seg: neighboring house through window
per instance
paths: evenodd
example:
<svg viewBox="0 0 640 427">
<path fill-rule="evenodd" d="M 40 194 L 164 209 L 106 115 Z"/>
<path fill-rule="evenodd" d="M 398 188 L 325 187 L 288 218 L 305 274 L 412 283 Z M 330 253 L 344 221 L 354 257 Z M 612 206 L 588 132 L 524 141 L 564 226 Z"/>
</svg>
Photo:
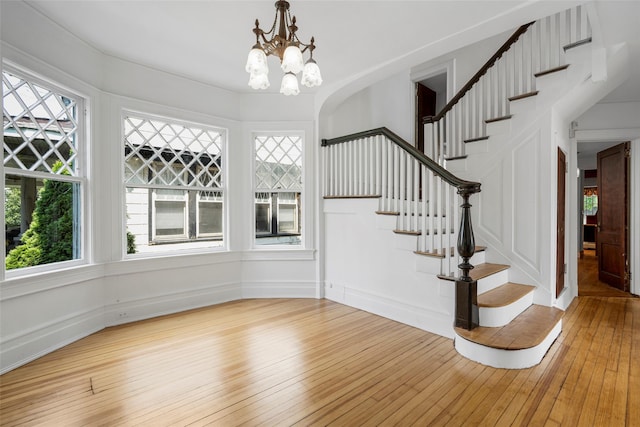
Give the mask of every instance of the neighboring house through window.
<svg viewBox="0 0 640 427">
<path fill-rule="evenodd" d="M 84 160 L 84 100 L 74 94 L 22 72 L 5 66 L 3 74 L 4 198 L 5 220 L 5 269 L 14 270 L 82 259 L 83 206 L 81 201 L 86 180 Z"/>
<path fill-rule="evenodd" d="M 126 218 L 128 235 L 133 236 L 136 252 L 148 252 L 201 247 L 222 246 L 224 233 L 223 226 L 223 183 L 222 154 L 226 132 L 222 129 L 131 113 L 124 116 L 124 159 L 126 198 Z"/>
<path fill-rule="evenodd" d="M 302 160 L 302 135 L 285 133 L 263 133 L 254 135 L 255 159 L 255 223 L 256 241 L 257 245 L 282 244 L 297 245 L 301 244 L 301 234 Z"/>
</svg>

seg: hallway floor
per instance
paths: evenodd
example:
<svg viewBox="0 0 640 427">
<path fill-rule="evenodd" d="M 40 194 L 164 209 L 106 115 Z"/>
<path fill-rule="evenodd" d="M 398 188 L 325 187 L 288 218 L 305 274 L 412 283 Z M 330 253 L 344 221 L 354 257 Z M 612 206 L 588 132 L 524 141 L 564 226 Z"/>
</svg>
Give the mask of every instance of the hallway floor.
<svg viewBox="0 0 640 427">
<path fill-rule="evenodd" d="M 587 248 L 584 252 L 584 257 L 578 259 L 578 296 L 585 296 L 614 297 L 624 297 L 629 298 L 634 296 L 628 292 L 624 292 L 598 280 L 598 260 L 594 250 Z"/>
</svg>

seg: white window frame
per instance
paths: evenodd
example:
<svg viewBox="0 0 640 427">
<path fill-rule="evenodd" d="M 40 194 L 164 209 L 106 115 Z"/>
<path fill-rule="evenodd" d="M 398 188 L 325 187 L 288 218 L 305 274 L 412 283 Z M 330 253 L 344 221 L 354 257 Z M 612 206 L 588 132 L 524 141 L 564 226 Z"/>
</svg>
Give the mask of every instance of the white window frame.
<svg viewBox="0 0 640 427">
<path fill-rule="evenodd" d="M 224 238 L 224 219 L 222 225 L 222 233 L 202 233 L 200 230 L 201 223 L 200 220 L 200 203 L 211 204 L 217 204 L 221 205 L 220 208 L 223 220 L 225 216 L 224 211 L 224 202 L 221 197 L 221 200 L 203 200 L 201 193 L 204 191 L 197 191 L 196 193 L 195 214 L 196 228 L 195 232 L 197 237 L 204 238 L 213 238 L 217 237 L 221 234 Z M 213 190 L 212 190 L 212 192 L 218 192 Z"/>
<path fill-rule="evenodd" d="M 291 130 L 282 131 L 274 130 L 267 131 L 255 131 L 251 132 L 252 195 L 252 229 L 251 233 L 253 245 L 253 249 L 270 250 L 303 249 L 305 246 L 305 220 L 304 222 L 306 181 L 306 156 L 305 143 L 306 135 L 305 131 Z M 256 169 L 256 149 L 255 144 L 256 138 L 262 136 L 294 136 L 300 138 L 301 180 L 301 185 L 299 190 L 291 189 L 271 189 L 257 188 Z M 258 233 L 256 229 L 256 193 L 300 193 L 300 202 L 299 209 L 296 209 L 296 218 L 301 217 L 295 225 L 300 227 L 299 239 L 299 243 L 295 244 L 259 244 L 260 236 L 268 236 L 272 233 Z M 270 213 L 275 209 L 279 219 L 279 200 L 275 207 L 270 200 Z M 271 229 L 273 227 L 272 220 L 270 220 Z M 298 233 L 290 233 L 293 237 Z M 304 214 L 300 217 L 300 210 Z M 282 233 L 285 236 L 289 233 Z M 278 227 L 278 223 L 274 226 Z"/>
<path fill-rule="evenodd" d="M 87 154 L 89 142 L 88 137 L 88 112 L 89 104 L 88 97 L 68 88 L 53 80 L 39 75 L 19 66 L 3 61 L 1 69 L 7 72 L 65 97 L 76 101 L 76 118 L 77 122 L 76 141 L 74 148 L 77 152 L 75 159 L 76 165 L 75 170 L 76 176 L 72 176 L 38 171 L 32 171 L 2 166 L 1 177 L 6 184 L 6 175 L 14 175 L 39 179 L 53 179 L 57 181 L 73 183 L 79 186 L 78 196 L 79 195 L 77 219 L 73 226 L 80 230 L 77 236 L 78 246 L 78 258 L 69 260 L 10 270 L 6 270 L 5 251 L 2 251 L 2 276 L 0 280 L 12 279 L 30 275 L 64 270 L 69 268 L 89 264 L 88 233 L 89 225 L 87 220 L 88 188 L 88 159 Z M 2 218 L 4 223 L 4 197 L 2 203 Z"/>
<path fill-rule="evenodd" d="M 157 243 L 150 245 L 154 248 L 133 254 L 127 254 L 125 238 L 122 250 L 124 259 L 163 256 L 174 254 L 197 253 L 226 250 L 229 240 L 227 223 L 228 209 L 227 178 L 228 174 L 227 159 L 228 129 L 202 122 L 189 121 L 178 118 L 148 113 L 133 109 L 122 108 L 120 118 L 122 151 L 119 159 L 122 170 L 122 209 L 123 233 L 127 233 L 127 188 L 147 189 L 151 192 L 148 209 L 149 213 L 147 224 L 150 238 Z M 145 120 L 154 120 L 177 126 L 184 126 L 217 132 L 220 136 L 220 161 L 222 166 L 220 176 L 220 187 L 184 186 L 174 186 L 157 184 L 135 183 L 127 184 L 126 168 L 123 161 L 125 157 L 125 121 L 127 117 Z M 185 194 L 185 237 L 157 237 L 155 222 L 156 218 L 156 189 L 184 190 Z M 218 192 L 223 195 L 218 203 L 222 203 L 221 215 L 222 227 L 222 233 L 206 234 L 199 233 L 199 195 L 201 191 Z M 195 215 L 195 238 L 189 240 L 189 215 Z M 196 201 L 193 214 L 189 210 L 189 193 L 195 193 Z M 212 242 L 222 242 L 217 244 Z"/>
</svg>

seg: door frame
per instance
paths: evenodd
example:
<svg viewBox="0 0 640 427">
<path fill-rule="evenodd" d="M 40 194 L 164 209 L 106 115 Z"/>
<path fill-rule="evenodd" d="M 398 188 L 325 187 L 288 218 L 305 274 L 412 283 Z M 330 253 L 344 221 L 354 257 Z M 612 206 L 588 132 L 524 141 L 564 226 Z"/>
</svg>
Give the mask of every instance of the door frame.
<svg viewBox="0 0 640 427">
<path fill-rule="evenodd" d="M 630 292 L 635 295 L 640 295 L 640 238 L 633 238 L 634 235 L 640 237 L 640 127 L 628 129 L 586 130 L 577 130 L 574 137 L 573 150 L 577 150 L 580 142 L 615 142 L 619 143 L 630 141 L 631 154 L 630 175 L 631 184 L 630 189 L 631 197 L 629 202 L 630 208 L 630 267 L 631 271 Z M 569 261 L 575 270 L 576 274 L 572 280 L 576 283 L 575 291 L 577 296 L 577 260 L 572 257 Z M 582 226 L 582 217 L 578 214 L 577 209 L 571 209 L 570 215 L 576 216 L 576 220 L 580 227 Z M 582 188 L 575 188 L 582 195 Z M 576 247 L 580 243 L 576 240 Z M 579 194 L 575 194 L 576 200 Z M 579 232 L 577 238 L 580 238 Z"/>
<path fill-rule="evenodd" d="M 446 74 L 446 103 L 456 94 L 456 89 L 454 80 L 455 60 L 451 59 L 440 64 L 428 68 L 418 67 L 411 70 L 409 83 L 410 87 L 411 99 L 410 111 L 412 119 L 416 117 L 415 86 L 419 82 L 442 74 Z M 415 147 L 417 141 L 413 140 L 413 144 Z M 413 137 L 415 138 L 415 132 Z"/>
<path fill-rule="evenodd" d="M 566 153 L 559 147 L 557 147 L 557 184 L 556 201 L 557 205 L 556 216 L 556 284 L 555 282 L 556 293 L 555 297 L 558 298 L 565 288 L 566 272 L 566 227 L 567 219 L 566 215 L 567 189 L 567 182 L 568 166 L 566 158 Z"/>
</svg>

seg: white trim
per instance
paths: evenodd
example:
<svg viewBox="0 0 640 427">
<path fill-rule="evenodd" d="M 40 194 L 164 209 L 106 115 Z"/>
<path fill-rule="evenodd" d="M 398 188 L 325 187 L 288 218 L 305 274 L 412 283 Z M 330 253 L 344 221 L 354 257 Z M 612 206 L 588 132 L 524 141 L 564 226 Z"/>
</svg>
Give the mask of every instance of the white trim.
<svg viewBox="0 0 640 427">
<path fill-rule="evenodd" d="M 631 196 L 630 207 L 630 237 L 630 251 L 629 255 L 630 261 L 631 278 L 630 283 L 630 290 L 632 294 L 640 295 L 640 138 L 636 137 L 631 143 L 631 163 L 630 167 L 631 179 L 631 185 L 630 192 Z"/>
<path fill-rule="evenodd" d="M 324 291 L 324 298 L 365 311 L 448 338 L 454 338 L 453 321 L 453 310 L 454 302 L 452 297 L 450 311 L 419 306 L 348 286 L 343 284 L 326 282 L 323 287 Z"/>
<path fill-rule="evenodd" d="M 150 297 L 121 301 L 111 304 L 105 304 L 105 326 L 112 326 L 186 311 L 192 309 L 211 306 L 230 301 L 241 300 L 242 296 L 241 284 L 237 282 L 229 282 L 205 287 L 176 292 L 166 293 Z"/>
<path fill-rule="evenodd" d="M 498 307 L 479 307 L 479 325 L 485 327 L 501 327 L 506 325 L 509 323 L 530 306 L 533 304 L 534 290 L 533 288 L 531 291 L 519 299 L 506 306 Z"/>
<path fill-rule="evenodd" d="M 456 350 L 463 356 L 478 363 L 496 368 L 511 369 L 525 369 L 539 364 L 553 343 L 560 334 L 562 329 L 562 319 L 558 322 L 543 341 L 536 346 L 530 348 L 518 350 L 507 350 L 488 347 L 469 341 L 457 335 L 454 341 Z"/>
<path fill-rule="evenodd" d="M 228 128 L 200 122 L 159 114 L 151 113 L 125 107 L 120 107 L 119 112 L 120 145 L 119 152 L 119 187 L 121 192 L 122 232 L 121 249 L 122 259 L 149 258 L 186 252 L 191 253 L 199 253 L 213 251 L 225 251 L 228 247 L 229 223 L 228 216 L 229 196 L 228 192 L 229 170 L 229 161 L 228 149 L 230 132 Z M 125 168 L 124 164 L 125 152 L 125 143 L 124 124 L 127 117 L 144 120 L 157 120 L 169 125 L 176 125 L 180 126 L 198 128 L 218 133 L 220 140 L 220 157 L 222 168 L 220 179 L 220 187 L 209 187 L 178 185 L 173 186 L 161 185 L 150 185 L 130 183 L 125 183 Z M 127 242 L 125 237 L 127 229 L 127 209 L 126 188 L 174 189 L 188 191 L 216 191 L 222 193 L 223 213 L 223 227 L 221 244 L 216 241 L 197 240 L 189 241 L 180 241 L 178 248 L 169 243 L 157 246 L 151 251 L 132 254 L 127 254 Z M 151 217 L 155 219 L 155 194 L 151 206 L 152 212 Z M 155 239 L 155 225 L 154 223 L 152 236 L 148 237 Z M 185 233 L 189 218 L 185 215 Z M 182 117 L 187 112 L 182 111 Z"/>
<path fill-rule="evenodd" d="M 288 126 L 284 125 L 283 128 L 288 127 L 291 129 L 279 130 L 276 128 L 273 130 L 259 130 L 254 128 L 249 132 L 250 138 L 250 172 L 251 175 L 250 179 L 251 193 L 250 223 L 252 227 L 250 231 L 251 241 L 250 249 L 255 250 L 278 250 L 283 246 L 278 244 L 270 245 L 259 245 L 256 238 L 255 221 L 255 194 L 258 192 L 274 192 L 274 189 L 269 190 L 261 189 L 260 191 L 256 188 L 256 158 L 255 139 L 259 136 L 295 136 L 300 137 L 302 166 L 301 174 L 302 180 L 300 192 L 300 207 L 302 211 L 300 229 L 300 244 L 296 245 L 287 245 L 287 249 L 296 248 L 302 250 L 306 247 L 307 219 L 307 195 L 308 189 L 306 169 L 308 163 L 307 158 L 307 131 L 292 129 Z M 290 192 L 298 193 L 298 190 L 291 190 Z M 272 209 L 277 208 L 272 206 Z"/>
<path fill-rule="evenodd" d="M 104 275 L 104 265 L 97 265 L 85 265 L 51 271 L 42 272 L 38 274 L 30 275 L 24 275 L 6 280 L 2 285 L 0 296 L 0 303 L 12 299 L 17 298 L 74 285 L 93 280 L 103 279 Z"/>
<path fill-rule="evenodd" d="M 0 354 L 0 375 L 63 347 L 73 342 L 90 335 L 104 328 L 104 312 L 102 307 L 97 307 L 82 312 L 78 312 L 55 320 L 41 326 L 24 331 L 20 334 L 14 334 L 3 339 Z"/>
<path fill-rule="evenodd" d="M 90 97 L 63 84 L 4 58 L 0 58 L 2 62 L 1 71 L 35 84 L 53 93 L 72 99 L 76 102 L 76 122 L 78 127 L 75 133 L 78 140 L 74 147 L 77 151 L 77 158 L 76 176 L 67 176 L 59 174 L 13 168 L 3 168 L 2 178 L 4 184 L 7 174 L 74 183 L 80 186 L 80 196 L 78 218 L 80 232 L 78 237 L 80 249 L 79 257 L 75 259 L 6 271 L 6 255 L 3 255 L 2 281 L 43 273 L 59 271 L 71 267 L 86 265 L 90 262 L 92 254 L 90 237 L 90 232 L 92 225 L 90 218 L 89 179 L 91 175 L 90 164 L 90 148 L 91 143 L 89 117 Z M 4 212 L 4 199 L 1 206 Z"/>
<path fill-rule="evenodd" d="M 281 247 L 269 246 L 268 249 L 262 247 L 256 250 L 242 252 L 241 257 L 242 261 L 312 261 L 316 259 L 317 250 L 313 249 L 306 249 L 288 246 Z"/>
<path fill-rule="evenodd" d="M 277 280 L 273 281 L 243 281 L 241 286 L 242 290 L 242 294 L 241 299 L 256 298 L 316 298 L 316 294 L 318 285 L 315 281 L 289 281 Z"/>
</svg>

